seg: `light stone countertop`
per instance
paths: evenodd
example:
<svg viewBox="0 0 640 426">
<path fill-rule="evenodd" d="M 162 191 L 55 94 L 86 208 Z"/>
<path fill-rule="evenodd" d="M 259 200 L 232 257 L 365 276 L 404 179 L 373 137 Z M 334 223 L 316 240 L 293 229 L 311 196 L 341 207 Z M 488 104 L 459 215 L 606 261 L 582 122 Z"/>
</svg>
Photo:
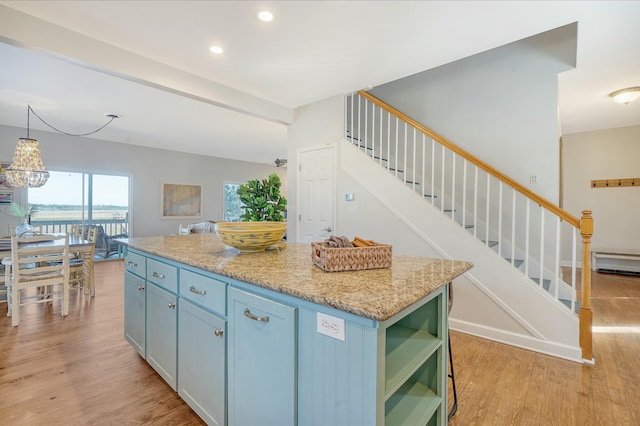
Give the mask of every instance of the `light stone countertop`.
<svg viewBox="0 0 640 426">
<path fill-rule="evenodd" d="M 311 262 L 311 244 L 295 243 L 280 243 L 281 249 L 272 249 L 257 253 L 242 253 L 235 249 L 224 245 L 214 233 L 118 239 L 118 241 L 134 249 L 158 256 L 285 294 L 378 321 L 383 321 L 393 316 L 473 267 L 471 262 L 402 255 L 393 255 L 391 268 L 359 271 L 325 272 Z"/>
</svg>

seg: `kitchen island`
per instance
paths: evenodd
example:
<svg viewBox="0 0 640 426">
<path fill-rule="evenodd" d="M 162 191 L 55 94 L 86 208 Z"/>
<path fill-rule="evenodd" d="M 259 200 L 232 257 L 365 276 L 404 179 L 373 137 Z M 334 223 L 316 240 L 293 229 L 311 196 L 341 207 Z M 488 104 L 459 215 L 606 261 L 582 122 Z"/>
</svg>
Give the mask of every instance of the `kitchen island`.
<svg viewBox="0 0 640 426">
<path fill-rule="evenodd" d="M 208 424 L 231 425 L 271 424 L 360 425 L 446 424 L 447 284 L 473 266 L 469 262 L 394 255 L 390 269 L 328 273 L 312 264 L 310 244 L 282 243 L 275 249 L 259 253 L 243 253 L 225 246 L 212 233 L 170 236 L 121 239 L 125 247 L 125 337 L 152 366 Z"/>
</svg>

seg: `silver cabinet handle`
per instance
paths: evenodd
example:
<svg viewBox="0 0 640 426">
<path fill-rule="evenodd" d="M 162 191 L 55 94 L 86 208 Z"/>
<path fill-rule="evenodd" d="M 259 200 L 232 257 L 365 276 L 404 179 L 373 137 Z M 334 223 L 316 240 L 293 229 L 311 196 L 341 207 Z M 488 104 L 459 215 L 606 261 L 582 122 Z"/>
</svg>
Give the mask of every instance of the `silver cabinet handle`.
<svg viewBox="0 0 640 426">
<path fill-rule="evenodd" d="M 332 232 L 332 228 L 331 227 L 327 227 L 327 228 L 321 230 L 323 231 Z"/>
<path fill-rule="evenodd" d="M 156 278 L 164 279 L 165 277 L 165 275 L 157 273 L 158 272 L 153 272 L 152 276 Z"/>
<path fill-rule="evenodd" d="M 206 290 L 199 290 L 194 287 L 195 286 L 191 286 L 189 290 L 190 290 L 190 292 L 200 295 L 204 295 L 206 294 Z"/>
<path fill-rule="evenodd" d="M 130 261 L 126 264 L 130 267 L 137 267 L 138 265 L 138 264 L 131 261 Z"/>
<path fill-rule="evenodd" d="M 223 336 L 224 330 L 222 329 L 216 329 L 214 332 L 215 336 L 219 336 L 217 337 Z"/>
<path fill-rule="evenodd" d="M 138 286 L 138 290 L 141 291 L 142 291 L 146 288 L 143 286 Z"/>
<path fill-rule="evenodd" d="M 168 306 L 170 309 L 175 309 L 176 304 L 174 303 L 169 303 Z"/>
<path fill-rule="evenodd" d="M 260 317 L 255 316 L 250 312 L 249 308 L 246 308 L 244 311 L 244 315 L 249 319 L 261 322 L 267 322 L 269 321 L 269 317 L 268 316 Z"/>
</svg>

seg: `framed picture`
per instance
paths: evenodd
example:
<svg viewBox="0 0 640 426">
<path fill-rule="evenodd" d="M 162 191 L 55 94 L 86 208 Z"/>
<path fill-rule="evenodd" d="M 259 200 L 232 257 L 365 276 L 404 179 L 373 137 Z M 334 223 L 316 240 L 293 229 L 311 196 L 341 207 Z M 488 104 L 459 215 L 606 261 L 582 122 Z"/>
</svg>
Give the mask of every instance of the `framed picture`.
<svg viewBox="0 0 640 426">
<path fill-rule="evenodd" d="M 13 200 L 13 191 L 5 190 L 0 190 L 0 204 L 10 204 Z"/>
<path fill-rule="evenodd" d="M 161 196 L 162 194 L 162 203 L 161 210 L 163 219 L 177 219 L 184 218 L 188 219 L 197 218 L 202 218 L 202 185 L 166 183 L 162 183 Z"/>
<path fill-rule="evenodd" d="M 4 161 L 0 161 L 0 190 L 11 188 L 7 183 L 6 180 L 6 171 L 8 167 L 12 164 Z"/>
</svg>

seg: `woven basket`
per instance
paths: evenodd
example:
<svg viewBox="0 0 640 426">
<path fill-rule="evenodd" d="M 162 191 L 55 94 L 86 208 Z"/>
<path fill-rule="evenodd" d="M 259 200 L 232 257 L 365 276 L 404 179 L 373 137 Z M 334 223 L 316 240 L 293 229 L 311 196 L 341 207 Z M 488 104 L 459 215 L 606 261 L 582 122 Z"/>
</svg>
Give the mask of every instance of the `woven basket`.
<svg viewBox="0 0 640 426">
<path fill-rule="evenodd" d="M 313 263 L 322 269 L 329 272 L 350 271 L 385 268 L 391 267 L 392 259 L 392 245 L 378 244 L 367 247 L 339 248 L 329 248 L 320 243 L 312 242 L 311 245 L 312 251 L 311 256 Z"/>
</svg>

